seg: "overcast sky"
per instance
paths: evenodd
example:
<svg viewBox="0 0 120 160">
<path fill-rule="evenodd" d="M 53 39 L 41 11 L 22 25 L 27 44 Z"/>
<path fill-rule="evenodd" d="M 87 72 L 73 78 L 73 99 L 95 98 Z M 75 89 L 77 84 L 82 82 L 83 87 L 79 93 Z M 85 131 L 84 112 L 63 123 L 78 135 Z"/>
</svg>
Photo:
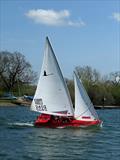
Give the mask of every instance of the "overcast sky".
<svg viewBox="0 0 120 160">
<path fill-rule="evenodd" d="M 87 65 L 97 69 L 101 74 L 107 74 L 111 72 L 118 71 L 120 66 L 120 1 L 118 0 L 53 0 L 0 0 L 0 50 L 6 50 L 12 52 L 16 51 L 20 52 L 25 55 L 26 59 L 32 64 L 34 71 L 40 72 L 41 65 L 42 63 L 45 38 L 47 35 L 49 37 L 61 68 L 62 72 L 65 77 L 71 77 L 75 66 L 85 66 Z"/>
</svg>

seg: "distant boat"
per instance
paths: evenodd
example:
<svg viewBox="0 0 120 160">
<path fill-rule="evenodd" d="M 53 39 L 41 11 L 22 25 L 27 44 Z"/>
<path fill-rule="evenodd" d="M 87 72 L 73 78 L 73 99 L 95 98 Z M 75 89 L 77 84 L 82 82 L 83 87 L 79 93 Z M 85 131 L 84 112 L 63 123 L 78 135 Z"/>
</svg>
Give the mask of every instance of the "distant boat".
<svg viewBox="0 0 120 160">
<path fill-rule="evenodd" d="M 33 96 L 24 95 L 24 99 L 27 100 L 32 101 L 33 100 Z"/>
<path fill-rule="evenodd" d="M 83 125 L 83 126 L 96 125 L 100 124 L 101 122 L 95 114 L 97 115 L 96 112 L 93 114 L 93 109 L 91 106 L 87 108 L 87 106 L 82 106 L 82 108 L 86 107 L 85 109 L 79 110 L 79 105 L 81 106 L 82 105 L 78 99 L 76 99 L 81 97 L 78 95 L 82 93 L 78 91 L 80 91 L 79 88 L 79 82 L 75 74 L 75 87 L 76 105 L 75 114 L 68 89 L 59 66 L 53 50 L 49 40 L 47 36 L 45 46 L 43 63 L 42 65 L 41 72 L 37 87 L 31 106 L 31 110 L 36 111 L 41 113 L 36 120 L 34 124 L 39 127 L 49 127 L 53 128 L 62 127 L 62 128 L 67 127 L 79 127 Z M 86 114 L 82 113 L 82 111 L 86 112 Z M 88 100 L 87 96 L 85 100 L 89 101 Z M 89 112 L 87 111 L 89 108 Z M 82 116 L 81 118 L 81 114 L 83 114 Z"/>
</svg>

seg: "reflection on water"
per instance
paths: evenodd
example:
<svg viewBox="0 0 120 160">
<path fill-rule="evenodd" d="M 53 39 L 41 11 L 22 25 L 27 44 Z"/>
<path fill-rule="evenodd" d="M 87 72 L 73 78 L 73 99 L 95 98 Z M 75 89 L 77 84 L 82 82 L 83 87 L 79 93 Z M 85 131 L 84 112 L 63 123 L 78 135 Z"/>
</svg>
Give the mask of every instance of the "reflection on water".
<svg viewBox="0 0 120 160">
<path fill-rule="evenodd" d="M 36 113 L 30 112 L 28 108 L 20 108 L 22 107 L 14 108 L 10 107 L 6 109 L 1 107 L 0 110 L 0 159 L 23 160 L 31 159 L 32 160 L 39 160 L 37 159 L 46 160 L 50 160 L 48 159 L 55 160 L 67 159 L 74 160 L 100 160 L 98 159 L 107 160 L 105 159 L 119 160 L 120 156 L 119 147 L 120 149 L 120 126 L 119 128 L 120 120 L 120 110 L 98 110 L 100 116 L 104 122 L 102 128 L 75 128 L 55 129 L 41 128 L 37 128 L 33 126 L 33 120 L 37 117 Z"/>
</svg>

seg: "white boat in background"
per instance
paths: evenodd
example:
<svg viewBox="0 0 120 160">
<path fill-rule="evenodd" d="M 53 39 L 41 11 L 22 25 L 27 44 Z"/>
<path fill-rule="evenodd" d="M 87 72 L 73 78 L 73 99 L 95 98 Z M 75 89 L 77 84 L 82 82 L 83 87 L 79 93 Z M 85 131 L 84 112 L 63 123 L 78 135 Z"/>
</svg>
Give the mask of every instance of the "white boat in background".
<svg viewBox="0 0 120 160">
<path fill-rule="evenodd" d="M 39 127 L 50 127 L 54 128 L 59 127 L 66 127 L 70 126 L 75 127 L 79 127 L 82 125 L 87 125 L 85 126 L 94 125 L 100 123 L 100 122 L 97 117 L 93 117 L 93 111 L 92 113 L 90 107 L 89 109 L 90 111 L 85 113 L 90 113 L 83 116 L 90 116 L 91 118 L 86 123 L 87 119 L 82 117 L 82 121 L 80 116 L 82 112 L 82 111 L 86 111 L 86 107 L 85 110 L 83 105 L 82 107 L 83 109 L 78 110 L 81 106 L 80 100 L 76 99 L 81 97 L 78 95 L 82 93 L 77 91 L 79 91 L 77 87 L 77 84 L 79 89 L 79 85 L 77 77 L 75 77 L 75 87 L 76 105 L 75 114 L 68 89 L 59 66 L 53 50 L 49 40 L 47 36 L 45 46 L 43 63 L 42 65 L 41 72 L 37 87 L 31 106 L 31 110 L 36 111 L 41 113 L 36 120 L 34 124 Z M 87 98 L 86 99 L 88 102 Z"/>
</svg>

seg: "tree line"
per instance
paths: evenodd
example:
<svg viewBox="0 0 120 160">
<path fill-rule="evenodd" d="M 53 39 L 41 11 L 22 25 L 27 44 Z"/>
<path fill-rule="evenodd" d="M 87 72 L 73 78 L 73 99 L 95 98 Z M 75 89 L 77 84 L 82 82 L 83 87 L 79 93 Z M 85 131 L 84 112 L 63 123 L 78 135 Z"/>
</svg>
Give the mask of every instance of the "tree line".
<svg viewBox="0 0 120 160">
<path fill-rule="evenodd" d="M 1 51 L 0 54 L 0 95 L 1 95 L 6 92 L 12 92 L 14 95 L 21 96 L 25 94 L 34 95 L 36 87 L 36 83 L 38 78 L 37 73 L 32 70 L 32 67 L 30 63 L 26 60 L 25 56 L 18 52 L 10 53 L 12 52 L 5 51 Z M 78 65 L 75 69 L 75 71 L 78 75 L 79 77 L 82 81 L 85 88 L 86 89 L 89 96 L 94 105 L 120 105 L 120 80 L 116 81 L 116 76 L 120 75 L 120 71 L 118 72 L 111 73 L 108 75 L 102 76 L 97 70 L 90 67 L 91 66 L 86 66 L 82 67 Z M 73 104 L 74 104 L 74 84 L 73 80 L 70 79 L 66 79 L 66 80 Z"/>
<path fill-rule="evenodd" d="M 116 76 L 117 78 L 120 74 L 120 71 L 112 73 L 111 73 L 108 75 L 102 76 L 96 69 L 92 69 L 90 66 L 86 66 L 82 67 L 78 66 L 75 69 L 75 70 L 79 77 L 81 79 L 84 86 L 90 98 L 94 105 L 116 105 L 120 106 L 120 78 L 119 81 L 116 81 Z M 74 105 L 74 84 L 73 80 L 67 80 L 68 88 L 69 88 L 73 103 Z"/>
</svg>

